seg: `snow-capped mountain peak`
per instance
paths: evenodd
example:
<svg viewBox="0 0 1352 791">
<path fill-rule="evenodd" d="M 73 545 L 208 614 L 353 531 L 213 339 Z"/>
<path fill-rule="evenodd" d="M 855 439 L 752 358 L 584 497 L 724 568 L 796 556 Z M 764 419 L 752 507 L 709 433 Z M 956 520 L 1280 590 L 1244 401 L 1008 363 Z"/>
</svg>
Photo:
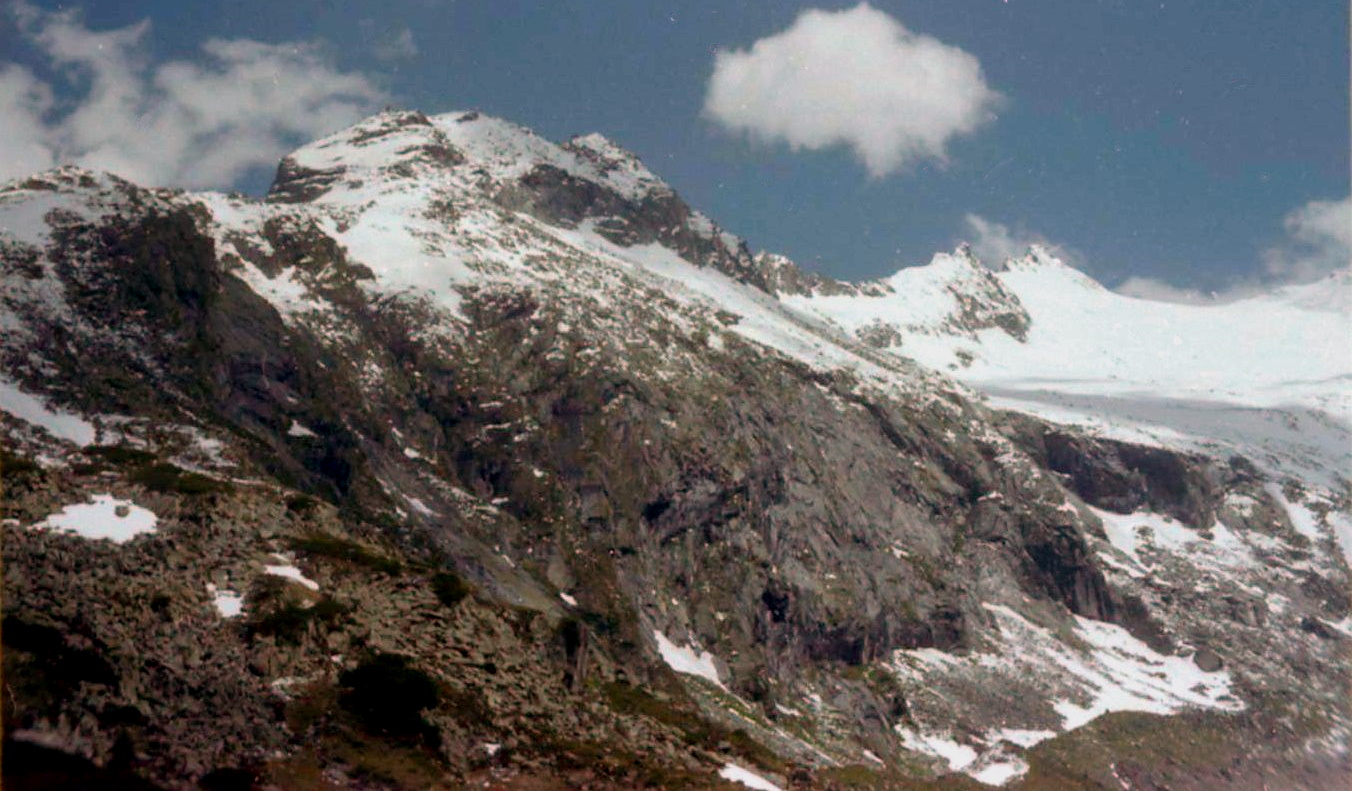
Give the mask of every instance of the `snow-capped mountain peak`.
<svg viewBox="0 0 1352 791">
<path fill-rule="evenodd" d="M 450 167 L 499 184 L 521 179 L 541 169 L 553 169 L 605 189 L 629 201 L 640 201 L 651 194 L 671 194 L 671 188 L 644 166 L 637 156 L 597 133 L 579 136 L 558 145 L 517 124 L 475 111 L 446 113 L 430 117 L 418 112 L 387 110 L 299 149 L 286 158 L 279 183 L 284 187 L 297 177 L 289 171 L 326 175 L 331 186 L 357 190 L 368 189 L 371 178 L 438 181 Z M 311 201 L 321 196 L 316 191 L 298 197 Z"/>
<path fill-rule="evenodd" d="M 1025 277 L 1036 277 L 1047 283 L 1061 282 L 1092 291 L 1105 291 L 1105 287 L 1089 275 L 1067 263 L 1050 248 L 1040 244 L 1032 244 L 1024 255 L 1006 260 L 996 270 L 1001 280 L 1007 283 Z"/>
<path fill-rule="evenodd" d="M 906 353 L 911 343 L 903 338 L 915 336 L 972 337 L 980 330 L 995 328 L 1021 340 L 1028 326 L 1027 314 L 1016 296 L 1006 288 L 996 275 L 981 264 L 965 244 L 950 253 L 938 253 L 924 266 L 903 268 L 890 277 L 860 286 L 849 286 L 831 291 L 823 289 L 782 296 L 786 302 L 800 309 L 817 314 L 873 345 Z"/>
<path fill-rule="evenodd" d="M 619 192 L 633 199 L 640 199 L 652 193 L 672 192 L 671 188 L 644 165 L 636 155 L 598 132 L 574 137 L 560 146 L 565 150 L 572 152 L 596 168 L 600 178 Z M 586 172 L 576 172 L 575 175 L 586 177 Z"/>
<path fill-rule="evenodd" d="M 517 125 L 472 112 L 434 116 L 389 110 L 287 156 L 267 203 L 232 195 L 144 189 L 108 175 L 64 168 L 0 186 L 0 440 L 25 454 L 31 480 L 6 518 L 6 610 L 49 621 L 52 591 L 71 591 L 83 646 L 96 628 L 148 723 L 174 722 L 174 766 L 283 755 L 306 739 L 279 717 L 278 694 L 334 676 L 335 652 L 395 649 L 442 678 L 493 691 L 490 713 L 439 731 L 451 753 L 578 730 L 582 713 L 588 739 L 707 764 L 712 753 L 611 708 L 653 680 L 782 758 L 829 769 L 863 760 L 1008 779 L 1027 768 L 1021 751 L 1111 710 L 1220 716 L 1252 706 L 1237 745 L 1267 733 L 1262 688 L 1331 719 L 1320 761 L 1346 736 L 1344 645 L 1347 520 L 1346 366 L 1328 283 L 1223 306 L 1160 305 L 1111 293 L 1041 248 L 993 272 L 964 247 L 871 283 L 843 284 L 747 246 L 689 207 L 634 156 L 598 134 L 557 145 Z M 162 520 L 128 545 L 136 563 L 51 530 L 76 492 L 113 505 L 144 496 Z M 44 743 L 114 745 L 126 718 L 104 724 L 105 685 L 91 683 L 32 726 Z M 316 610 L 343 612 L 329 622 L 303 620 L 293 646 L 261 638 L 279 574 Z M 247 721 L 183 703 L 184 688 L 218 689 L 247 710 Z M 445 602 L 434 581 L 455 569 L 471 577 L 475 594 Z M 233 666 L 181 661 L 204 645 Z M 911 360 L 963 379 L 984 398 Z"/>
</svg>

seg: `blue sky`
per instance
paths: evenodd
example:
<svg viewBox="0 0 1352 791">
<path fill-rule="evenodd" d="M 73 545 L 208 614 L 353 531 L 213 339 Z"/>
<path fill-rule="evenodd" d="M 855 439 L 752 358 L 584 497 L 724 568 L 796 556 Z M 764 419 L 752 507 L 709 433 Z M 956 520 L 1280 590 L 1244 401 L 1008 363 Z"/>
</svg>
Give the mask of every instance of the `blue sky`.
<svg viewBox="0 0 1352 791">
<path fill-rule="evenodd" d="M 631 149 L 694 204 L 757 247 L 783 252 L 809 268 L 852 279 L 886 274 L 974 235 L 969 214 L 1003 226 L 1015 242 L 1040 238 L 1065 246 L 1087 271 L 1111 285 L 1133 276 L 1211 291 L 1270 277 L 1274 252 L 1292 246 L 1288 216 L 1312 201 L 1343 201 L 1349 189 L 1348 6 L 1343 0 L 1227 3 L 956 0 L 933 2 L 874 0 L 873 7 L 916 35 L 927 36 L 976 60 L 986 89 L 1002 98 L 979 107 L 991 116 L 943 140 L 941 156 L 915 155 L 880 176 L 848 144 L 795 150 L 772 134 L 756 141 L 705 111 L 717 50 L 742 51 L 793 26 L 804 9 L 848 10 L 854 3 L 690 2 L 656 3 L 387 0 L 381 3 L 229 0 L 212 3 L 126 1 L 84 5 L 72 23 L 96 32 L 152 22 L 128 51 L 153 63 L 200 61 L 208 39 L 246 39 L 262 43 L 318 42 L 304 57 L 316 80 L 355 74 L 366 80 L 330 110 L 387 102 L 434 112 L 474 107 L 524 124 L 553 139 L 599 130 Z M 16 63 L 55 94 L 39 109 L 50 120 L 87 98 L 88 79 L 69 80 L 41 43 L 9 18 L 0 24 L 0 61 Z M 242 170 L 200 170 L 184 177 L 199 184 L 222 178 L 253 192 L 265 188 L 268 168 L 255 163 Z M 275 134 L 290 141 L 314 134 L 325 114 L 313 112 L 309 121 L 280 123 Z M 40 18 L 57 5 L 35 2 L 16 7 Z"/>
</svg>

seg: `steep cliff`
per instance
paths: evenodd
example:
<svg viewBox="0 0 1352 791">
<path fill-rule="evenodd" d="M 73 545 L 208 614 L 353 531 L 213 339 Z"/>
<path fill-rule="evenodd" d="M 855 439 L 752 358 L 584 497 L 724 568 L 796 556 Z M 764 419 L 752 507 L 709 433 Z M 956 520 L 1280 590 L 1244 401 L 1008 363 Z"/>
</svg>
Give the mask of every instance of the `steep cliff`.
<svg viewBox="0 0 1352 791">
<path fill-rule="evenodd" d="M 835 284 L 747 250 L 618 146 L 594 134 L 560 145 L 483 115 L 387 112 L 287 156 L 267 200 L 144 189 L 105 174 L 60 168 L 0 190 L 4 387 L 6 772 L 34 784 L 74 753 L 88 760 L 86 784 L 136 777 L 167 787 L 427 788 L 488 781 L 508 787 L 709 787 L 754 773 L 782 785 L 946 783 L 1019 782 L 1106 788 L 1123 765 L 1139 783 L 1204 788 L 1222 771 L 1244 781 L 1270 773 L 1316 783 L 1346 769 L 1346 563 L 1330 536 L 1347 494 L 1279 480 L 1261 464 L 1101 437 L 990 407 L 971 391 L 801 303 L 816 298 L 887 299 L 913 283 Z M 950 319 L 898 321 L 905 332 L 1026 335 L 1029 314 L 1000 279 L 960 252 L 934 294 L 913 292 Z M 1185 727 L 1207 743 L 1181 750 L 1171 735 Z"/>
</svg>

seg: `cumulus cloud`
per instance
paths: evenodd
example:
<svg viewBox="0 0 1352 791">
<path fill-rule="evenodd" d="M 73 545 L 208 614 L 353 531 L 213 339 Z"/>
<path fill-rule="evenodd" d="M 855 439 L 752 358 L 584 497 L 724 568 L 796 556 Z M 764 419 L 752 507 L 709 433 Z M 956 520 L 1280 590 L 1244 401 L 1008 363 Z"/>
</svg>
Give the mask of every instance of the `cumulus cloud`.
<svg viewBox="0 0 1352 791">
<path fill-rule="evenodd" d="M 1319 200 L 1311 201 L 1289 213 L 1283 220 L 1288 239 L 1265 252 L 1264 259 L 1268 274 L 1274 278 L 1290 282 L 1310 282 L 1337 270 L 1352 267 L 1352 196 L 1338 200 Z"/>
<path fill-rule="evenodd" d="M 44 169 L 54 164 L 53 153 L 45 142 L 46 134 L 42 119 L 52 108 L 54 101 L 50 89 L 25 68 L 13 65 L 2 65 L 0 69 L 0 181 L 34 170 Z"/>
<path fill-rule="evenodd" d="M 199 58 L 150 65 L 142 55 L 149 21 L 109 31 L 90 31 L 75 12 L 47 13 L 21 2 L 12 6 L 11 18 L 61 81 L 57 86 L 14 64 L 0 65 L 0 179 L 8 179 L 65 162 L 111 171 L 140 183 L 193 187 L 229 187 L 253 167 L 271 166 L 295 144 L 335 130 L 361 117 L 385 97 L 365 76 L 337 71 L 313 43 L 270 44 L 244 39 L 210 39 L 202 45 Z M 53 96 L 76 94 L 75 101 L 58 103 Z"/>
<path fill-rule="evenodd" d="M 898 20 L 864 3 L 846 11 L 807 10 L 788 29 L 755 42 L 748 50 L 718 50 L 705 98 L 704 115 L 726 128 L 762 141 L 786 143 L 792 147 L 813 150 L 848 145 L 874 178 L 890 174 L 908 162 L 928 158 L 945 161 L 948 142 L 955 137 L 970 134 L 992 119 L 1003 97 L 987 85 L 976 57 L 963 50 L 905 28 Z"/>
<path fill-rule="evenodd" d="M 1067 264 L 1076 265 L 1079 256 L 1068 247 L 1054 243 L 1040 234 L 1020 228 L 1012 229 L 1005 224 L 988 220 L 980 215 L 968 213 L 963 219 L 968 236 L 966 240 L 977 257 L 990 268 L 998 267 L 1009 259 L 1023 257 L 1033 245 L 1039 245 L 1051 251 Z"/>
</svg>

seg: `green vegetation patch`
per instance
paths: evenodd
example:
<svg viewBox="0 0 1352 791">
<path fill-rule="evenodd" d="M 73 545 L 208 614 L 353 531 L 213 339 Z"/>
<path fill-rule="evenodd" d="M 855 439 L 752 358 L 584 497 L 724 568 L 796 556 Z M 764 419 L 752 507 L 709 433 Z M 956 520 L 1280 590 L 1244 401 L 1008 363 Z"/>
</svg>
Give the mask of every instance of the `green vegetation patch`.
<svg viewBox="0 0 1352 791">
<path fill-rule="evenodd" d="M 0 481 L 19 478 L 25 478 L 41 472 L 40 464 L 30 458 L 12 453 L 0 446 Z"/>
<path fill-rule="evenodd" d="M 658 763 L 648 756 L 641 755 L 617 745 L 595 741 L 556 738 L 547 740 L 544 746 L 561 770 L 589 770 L 613 781 L 622 780 L 627 788 L 680 789 L 707 789 L 711 787 L 709 775 Z"/>
<path fill-rule="evenodd" d="M 768 748 L 758 742 L 744 730 L 732 730 L 703 718 L 693 703 L 682 705 L 677 701 L 662 699 L 642 688 L 622 682 L 611 682 L 604 685 L 603 692 L 609 706 L 617 713 L 647 717 L 678 730 L 688 744 L 710 750 L 718 750 L 721 746 L 757 765 L 775 771 L 783 771 L 786 763 Z"/>
<path fill-rule="evenodd" d="M 939 778 L 927 778 L 914 776 L 920 771 L 917 766 L 911 768 L 893 767 L 878 769 L 860 765 L 822 769 L 815 771 L 815 777 L 829 788 L 842 789 L 867 789 L 871 791 L 980 791 L 991 788 L 965 775 L 949 774 Z"/>
<path fill-rule="evenodd" d="M 233 486 L 227 482 L 215 479 L 199 473 L 186 471 L 170 463 L 156 463 L 138 468 L 131 475 L 132 480 L 153 491 L 164 493 L 173 493 L 192 496 L 228 492 L 233 490 Z"/>
<path fill-rule="evenodd" d="M 1116 781 L 1106 767 L 1125 762 L 1147 767 L 1185 771 L 1225 766 L 1239 754 L 1248 738 L 1234 715 L 1200 712 L 1169 716 L 1134 712 L 1119 712 L 1106 715 L 1085 726 L 1038 745 L 1028 755 L 1030 771 L 1018 787 L 1024 791 L 1045 791 L 1108 787 Z"/>
<path fill-rule="evenodd" d="M 87 455 L 97 458 L 109 464 L 124 466 L 147 466 L 155 462 L 156 458 L 155 454 L 146 450 L 125 445 L 98 445 L 84 448 L 83 452 Z"/>
<path fill-rule="evenodd" d="M 313 624 L 326 630 L 334 628 L 350 611 L 350 607 L 328 596 L 316 600 L 296 595 L 285 578 L 265 574 L 256 581 L 248 596 L 252 616 L 246 625 L 248 636 L 270 636 L 283 643 L 297 646 L 304 638 Z"/>
<path fill-rule="evenodd" d="M 396 736 L 411 736 L 424 732 L 427 726 L 422 717 L 423 710 L 436 708 L 440 701 L 437 685 L 429 675 L 411 665 L 409 659 L 401 655 L 381 653 L 369 658 L 353 669 L 344 672 L 339 678 L 343 689 L 339 699 L 340 706 L 355 717 L 368 731 Z"/>
<path fill-rule="evenodd" d="M 316 624 L 326 627 L 332 627 L 345 615 L 350 611 L 347 606 L 329 597 L 324 597 L 308 607 L 295 603 L 287 603 L 258 616 L 249 623 L 250 634 L 271 636 L 284 643 L 295 645 L 302 641 L 311 624 Z"/>
<path fill-rule="evenodd" d="M 291 545 L 296 550 L 314 556 L 329 558 L 390 575 L 396 575 L 402 572 L 403 567 L 399 561 L 372 550 L 356 542 L 327 534 L 316 533 L 292 541 Z"/>
<path fill-rule="evenodd" d="M 433 592 L 440 601 L 448 607 L 453 608 L 473 592 L 472 586 L 452 571 L 443 571 L 434 575 L 431 582 Z"/>
</svg>

